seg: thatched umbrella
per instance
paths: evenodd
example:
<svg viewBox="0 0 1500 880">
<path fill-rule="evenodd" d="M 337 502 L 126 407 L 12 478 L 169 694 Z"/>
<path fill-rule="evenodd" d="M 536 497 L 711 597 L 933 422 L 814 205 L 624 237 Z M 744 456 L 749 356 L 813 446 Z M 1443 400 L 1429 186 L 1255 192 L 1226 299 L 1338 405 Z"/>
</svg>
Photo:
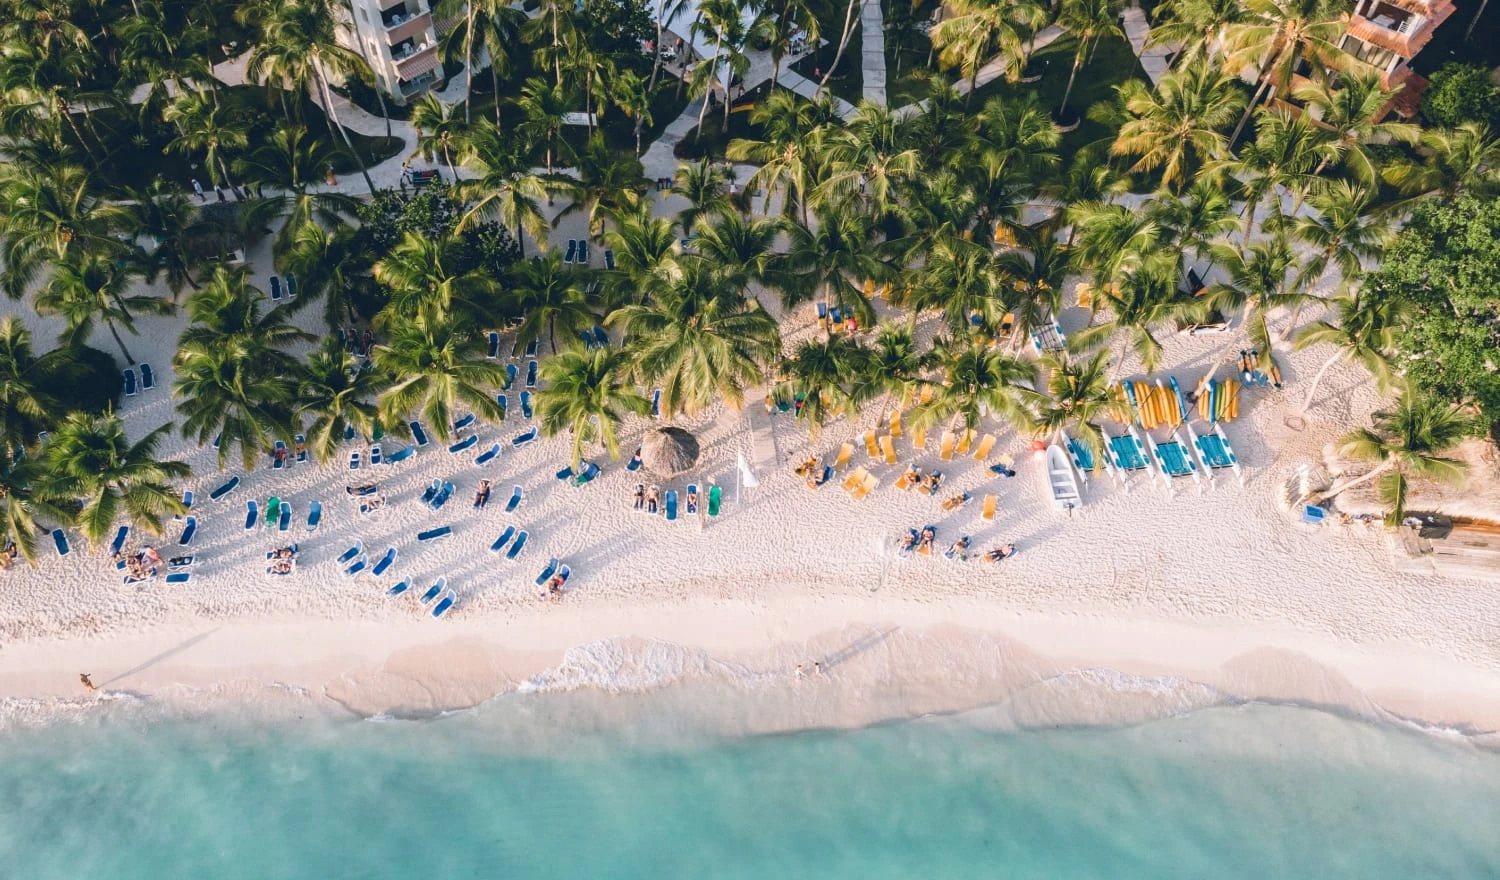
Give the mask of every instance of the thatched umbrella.
<svg viewBox="0 0 1500 880">
<path fill-rule="evenodd" d="M 642 441 L 642 461 L 645 467 L 664 479 L 673 477 L 692 469 L 699 456 L 699 444 L 692 434 L 682 429 L 670 426 L 651 431 Z"/>
</svg>

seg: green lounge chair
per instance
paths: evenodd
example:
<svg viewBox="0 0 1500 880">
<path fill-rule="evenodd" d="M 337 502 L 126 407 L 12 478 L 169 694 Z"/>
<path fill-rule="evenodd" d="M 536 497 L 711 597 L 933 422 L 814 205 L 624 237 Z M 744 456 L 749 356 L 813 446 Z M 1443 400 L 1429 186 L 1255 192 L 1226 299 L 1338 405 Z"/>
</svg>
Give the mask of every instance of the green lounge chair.
<svg viewBox="0 0 1500 880">
<path fill-rule="evenodd" d="M 722 498 L 722 489 L 719 485 L 714 485 L 709 488 L 707 511 L 708 516 L 715 517 L 719 516 Z"/>
</svg>

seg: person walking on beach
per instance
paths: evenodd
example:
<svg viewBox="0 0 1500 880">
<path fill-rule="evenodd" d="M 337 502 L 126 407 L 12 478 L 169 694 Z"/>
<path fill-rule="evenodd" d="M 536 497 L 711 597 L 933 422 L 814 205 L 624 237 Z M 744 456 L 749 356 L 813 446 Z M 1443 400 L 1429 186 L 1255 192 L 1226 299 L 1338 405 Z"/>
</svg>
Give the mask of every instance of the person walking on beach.
<svg viewBox="0 0 1500 880">
<path fill-rule="evenodd" d="M 97 687 L 92 683 L 90 674 L 86 673 L 81 673 L 79 677 L 81 682 L 88 691 L 96 691 Z"/>
<path fill-rule="evenodd" d="M 199 181 L 194 177 L 190 182 L 193 189 L 201 203 L 206 201 L 203 187 Z"/>
</svg>

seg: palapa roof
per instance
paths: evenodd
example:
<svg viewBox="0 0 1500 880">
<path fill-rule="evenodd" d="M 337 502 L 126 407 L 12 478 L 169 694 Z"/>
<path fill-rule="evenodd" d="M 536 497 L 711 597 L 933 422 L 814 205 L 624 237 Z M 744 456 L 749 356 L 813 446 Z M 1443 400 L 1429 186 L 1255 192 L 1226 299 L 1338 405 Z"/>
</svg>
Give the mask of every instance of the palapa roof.
<svg viewBox="0 0 1500 880">
<path fill-rule="evenodd" d="M 700 451 L 698 442 L 692 434 L 685 430 L 670 425 L 648 433 L 642 442 L 642 462 L 647 469 L 663 478 L 669 478 L 685 472 L 696 464 Z"/>
</svg>

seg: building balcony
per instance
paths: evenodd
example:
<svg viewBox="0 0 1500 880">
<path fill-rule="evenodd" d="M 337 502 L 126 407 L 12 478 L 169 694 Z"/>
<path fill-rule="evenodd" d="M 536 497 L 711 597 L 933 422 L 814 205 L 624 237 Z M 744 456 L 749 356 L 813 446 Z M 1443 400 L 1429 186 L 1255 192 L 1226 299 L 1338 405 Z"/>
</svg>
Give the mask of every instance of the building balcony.
<svg viewBox="0 0 1500 880">
<path fill-rule="evenodd" d="M 423 11 L 417 14 L 404 17 L 385 28 L 387 42 L 388 46 L 395 46 L 404 41 L 410 39 L 421 41 L 425 37 L 432 27 L 432 17 L 430 12 Z"/>
<path fill-rule="evenodd" d="M 1454 8 L 1450 0 L 1441 0 L 1430 4 L 1415 0 L 1368 0 L 1356 6 L 1357 11 L 1350 16 L 1346 32 L 1362 41 L 1388 50 L 1407 60 L 1416 56 L 1430 41 L 1436 28 L 1452 14 Z"/>
<path fill-rule="evenodd" d="M 430 71 L 437 69 L 441 63 L 434 45 L 429 45 L 424 48 L 419 49 L 399 59 L 395 59 L 395 70 L 400 80 L 413 80 Z"/>
</svg>

